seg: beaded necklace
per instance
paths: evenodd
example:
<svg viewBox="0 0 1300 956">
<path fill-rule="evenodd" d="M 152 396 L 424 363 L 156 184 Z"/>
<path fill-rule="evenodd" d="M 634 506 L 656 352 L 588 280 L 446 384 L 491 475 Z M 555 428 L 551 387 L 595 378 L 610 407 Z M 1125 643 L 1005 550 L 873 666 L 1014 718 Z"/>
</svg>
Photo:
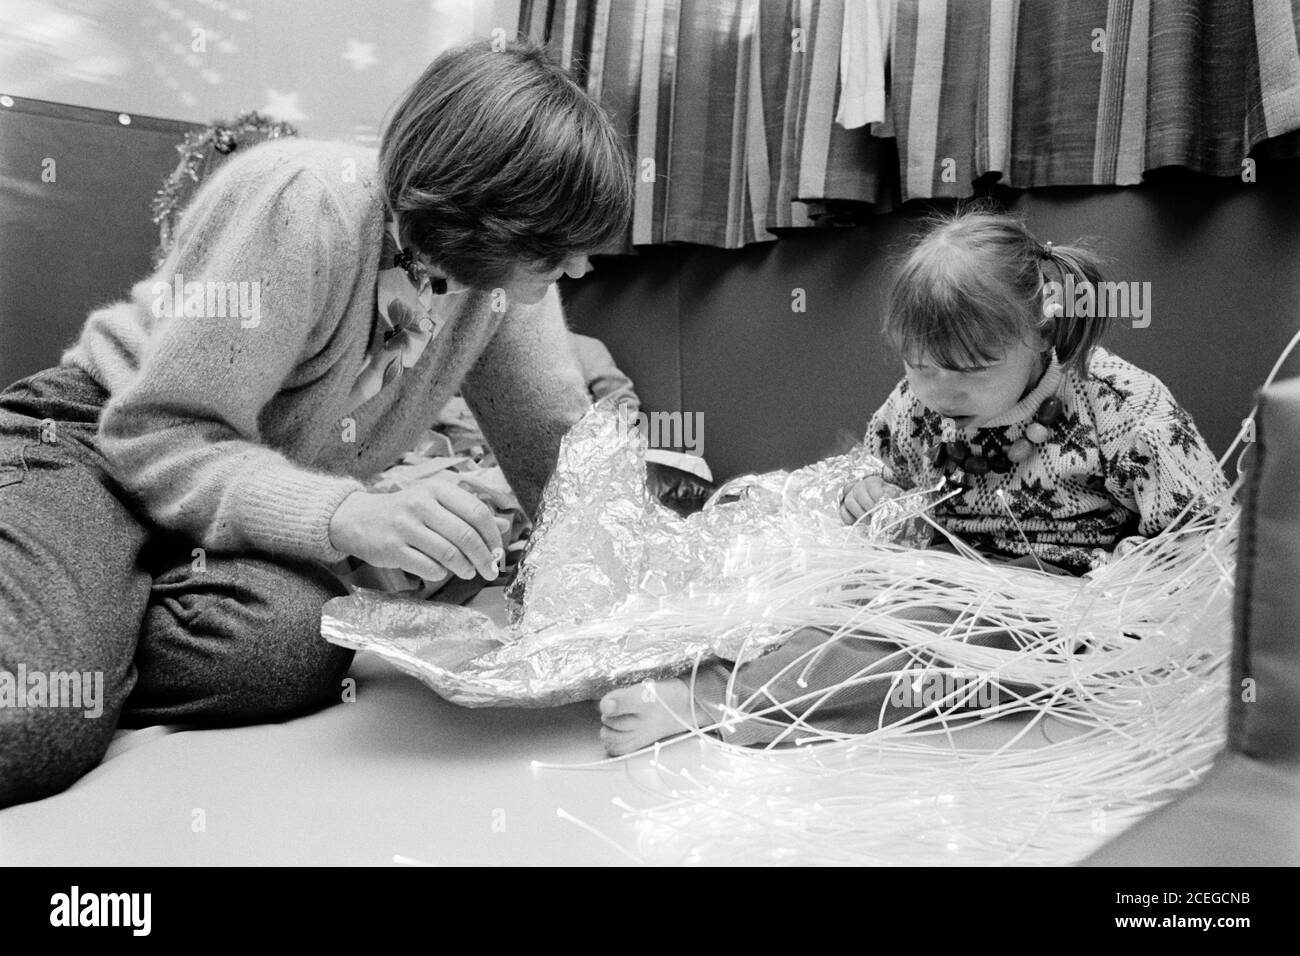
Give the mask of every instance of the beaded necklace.
<svg viewBox="0 0 1300 956">
<path fill-rule="evenodd" d="M 929 451 L 929 459 L 932 465 L 943 474 L 947 484 L 954 488 L 968 488 L 973 486 L 975 479 L 988 473 L 1007 474 L 1017 464 L 1027 461 L 1032 455 L 1036 446 L 1050 438 L 1052 428 L 1064 412 L 1064 401 L 1054 393 L 1043 400 L 1034 414 L 1034 420 L 1025 428 L 1023 436 L 1006 445 L 987 440 L 981 442 L 978 448 L 958 438 L 956 422 L 949 418 L 943 418 L 941 440 Z"/>
<path fill-rule="evenodd" d="M 951 483 L 971 487 L 973 478 L 991 472 L 1005 475 L 1016 464 L 1026 461 L 1032 455 L 1035 446 L 1044 442 L 1051 434 L 1050 428 L 1061 417 L 1064 407 L 1060 397 L 1051 396 L 1042 402 L 1034 416 L 1034 421 L 1026 427 L 1024 435 L 1005 447 L 985 441 L 977 452 L 968 442 L 956 439 L 956 426 L 951 420 L 945 420 L 943 439 L 930 450 L 930 461 Z M 958 472 L 964 472 L 964 476 L 958 478 Z"/>
</svg>

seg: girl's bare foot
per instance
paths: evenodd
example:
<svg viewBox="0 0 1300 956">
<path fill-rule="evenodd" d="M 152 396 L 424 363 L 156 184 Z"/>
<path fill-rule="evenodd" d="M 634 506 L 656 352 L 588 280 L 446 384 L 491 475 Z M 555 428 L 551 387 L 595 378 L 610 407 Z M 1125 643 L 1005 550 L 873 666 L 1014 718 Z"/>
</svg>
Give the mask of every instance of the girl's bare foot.
<svg viewBox="0 0 1300 956">
<path fill-rule="evenodd" d="M 610 692 L 598 703 L 602 721 L 601 739 L 609 756 L 621 756 L 648 746 L 658 740 L 684 732 L 692 724 L 692 696 L 689 686 L 680 678 L 664 681 L 649 681 Z"/>
</svg>

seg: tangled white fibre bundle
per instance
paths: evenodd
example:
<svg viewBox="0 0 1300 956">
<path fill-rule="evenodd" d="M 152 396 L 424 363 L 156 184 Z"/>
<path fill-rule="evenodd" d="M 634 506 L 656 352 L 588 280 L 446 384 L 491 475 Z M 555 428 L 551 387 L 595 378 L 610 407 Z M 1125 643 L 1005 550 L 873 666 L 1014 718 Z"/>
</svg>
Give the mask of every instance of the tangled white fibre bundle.
<svg viewBox="0 0 1300 956">
<path fill-rule="evenodd" d="M 1116 557 L 1081 580 L 1062 579 L 940 552 L 915 553 L 878 544 L 870 561 L 847 562 L 830 550 L 806 552 L 811 575 L 848 598 L 860 590 L 867 603 L 828 604 L 825 625 L 847 631 L 867 624 L 916 648 L 914 667 L 934 669 L 938 660 L 1035 687 L 986 707 L 962 708 L 979 683 L 959 682 L 955 694 L 917 719 L 884 724 L 869 733 L 836 739 L 796 724 L 786 742 L 822 743 L 757 751 L 726 745 L 694 728 L 707 754 L 702 770 L 673 769 L 656 746 L 653 792 L 661 802 L 640 810 L 621 803 L 636 829 L 641 861 L 690 864 L 1059 865 L 1074 863 L 1200 779 L 1224 744 L 1229 697 L 1244 690 L 1228 686 L 1240 479 L 1208 511 Z M 972 613 L 943 637 L 896 614 L 877 614 L 888 601 L 972 609 Z M 967 643 L 961 639 L 986 626 L 1016 635 L 1017 651 L 1000 651 Z M 772 604 L 799 602 L 810 579 L 799 578 L 772 585 Z M 1254 408 L 1220 465 L 1251 440 Z M 1298 331 L 1277 359 L 1262 387 L 1266 390 L 1300 340 Z M 890 675 L 896 682 L 916 679 L 915 670 L 905 665 Z"/>
<path fill-rule="evenodd" d="M 894 688 L 946 674 L 948 694 L 915 715 L 864 734 L 832 736 L 795 721 L 782 743 L 819 744 L 754 751 L 724 744 L 684 719 L 683 725 L 708 743 L 705 767 L 697 772 L 670 770 L 662 753 L 656 755 L 658 805 L 628 811 L 645 861 L 714 864 L 1066 864 L 1077 860 L 1201 777 L 1224 741 L 1237 510 L 1232 489 L 1214 512 L 1184 523 L 1080 579 L 989 563 L 970 552 L 953 554 L 880 544 L 870 548 L 808 547 L 800 558 L 803 571 L 760 582 L 769 616 L 816 623 L 837 636 L 864 630 L 889 637 L 907 649 L 889 676 Z M 941 633 L 905 616 L 909 607 L 942 606 L 968 613 Z M 991 630 L 1010 633 L 1017 650 L 969 644 L 968 637 Z M 835 693 L 839 686 L 808 691 L 813 700 Z M 993 681 L 999 693 L 980 696 Z"/>
</svg>

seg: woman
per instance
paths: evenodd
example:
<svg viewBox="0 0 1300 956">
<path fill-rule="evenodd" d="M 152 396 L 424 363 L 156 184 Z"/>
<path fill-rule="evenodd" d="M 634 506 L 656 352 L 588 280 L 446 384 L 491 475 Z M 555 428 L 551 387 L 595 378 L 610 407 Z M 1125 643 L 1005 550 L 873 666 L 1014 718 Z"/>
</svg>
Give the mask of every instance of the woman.
<svg viewBox="0 0 1300 956">
<path fill-rule="evenodd" d="M 216 725 L 277 719 L 336 700 L 352 654 L 319 638 L 320 606 L 343 590 L 325 566 L 347 555 L 426 576 L 445 567 L 461 577 L 493 576 L 500 538 L 488 508 L 467 492 L 436 485 L 377 496 L 359 481 L 397 460 L 454 392 L 463 391 L 525 508 L 533 511 L 565 430 L 587 408 L 584 386 L 568 347 L 554 280 L 588 271 L 587 253 L 623 234 L 631 204 L 631 166 L 607 117 L 538 48 L 522 43 L 497 51 L 479 42 L 439 56 L 398 104 L 378 151 L 293 139 L 272 141 L 235 158 L 206 183 L 186 212 L 166 261 L 124 301 L 94 312 L 62 363 L 0 392 L 0 680 L 76 673 L 87 692 L 102 677 L 101 713 L 15 698 L 0 708 L 0 807 L 63 790 L 100 760 L 115 727 L 164 722 Z"/>
</svg>

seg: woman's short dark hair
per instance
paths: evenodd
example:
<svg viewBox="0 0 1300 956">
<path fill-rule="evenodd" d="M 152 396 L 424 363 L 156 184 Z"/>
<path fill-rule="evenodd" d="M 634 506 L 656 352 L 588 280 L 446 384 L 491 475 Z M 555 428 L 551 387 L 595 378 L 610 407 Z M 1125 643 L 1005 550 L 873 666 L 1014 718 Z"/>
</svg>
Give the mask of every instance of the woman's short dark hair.
<svg viewBox="0 0 1300 956">
<path fill-rule="evenodd" d="M 485 290 L 502 284 L 511 266 L 525 260 L 553 270 L 564 259 L 608 246 L 625 235 L 632 209 L 633 172 L 619 135 L 602 109 L 539 46 L 524 40 L 495 45 L 486 39 L 451 49 L 436 58 L 400 100 L 386 126 L 380 149 L 380 172 L 390 210 L 396 214 L 403 238 L 455 279 Z"/>
</svg>

